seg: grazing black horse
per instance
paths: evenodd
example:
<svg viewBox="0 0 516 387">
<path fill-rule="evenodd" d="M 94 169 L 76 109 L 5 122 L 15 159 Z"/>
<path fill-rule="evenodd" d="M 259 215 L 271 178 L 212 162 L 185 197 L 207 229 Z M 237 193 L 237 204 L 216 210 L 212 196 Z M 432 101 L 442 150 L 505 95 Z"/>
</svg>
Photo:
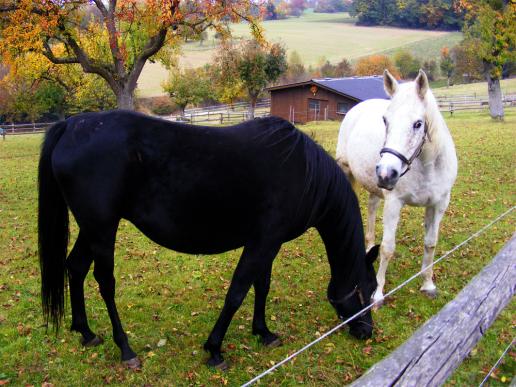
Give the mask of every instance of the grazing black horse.
<svg viewBox="0 0 516 387">
<path fill-rule="evenodd" d="M 72 329 L 81 333 L 83 345 L 97 345 L 102 341 L 88 328 L 82 284 L 93 261 L 94 273 L 111 320 L 114 340 L 121 350 L 122 360 L 130 367 L 138 367 L 140 362 L 128 342 L 115 306 L 114 245 L 119 221 L 125 217 L 153 241 L 170 249 L 191 254 L 214 254 L 244 246 L 243 253 L 235 270 L 221 313 L 204 347 L 211 355 L 208 365 L 225 366 L 221 353 L 221 345 L 230 321 L 253 284 L 256 294 L 252 333 L 260 335 L 264 344 L 277 345 L 279 338 L 267 328 L 265 316 L 266 299 L 269 289 L 272 263 L 282 244 L 297 237 L 310 227 L 317 228 L 325 244 L 331 269 L 328 297 L 340 318 L 347 318 L 365 306 L 377 285 L 372 262 L 379 251 L 376 247 L 366 257 L 362 223 L 357 200 L 345 176 L 335 162 L 323 149 L 285 120 L 274 117 L 254 120 L 230 127 L 203 127 L 170 122 L 127 111 L 114 111 L 102 113 L 81 114 L 54 125 L 47 133 L 42 148 L 39 169 L 39 247 L 42 282 L 42 297 L 44 317 L 58 329 L 64 313 L 64 294 L 68 275 L 72 312 Z M 370 337 L 372 332 L 372 315 L 368 312 L 349 324 L 351 333 L 358 338 Z M 73 214 L 80 228 L 77 240 L 67 259 L 68 229 L 68 207 Z"/>
</svg>

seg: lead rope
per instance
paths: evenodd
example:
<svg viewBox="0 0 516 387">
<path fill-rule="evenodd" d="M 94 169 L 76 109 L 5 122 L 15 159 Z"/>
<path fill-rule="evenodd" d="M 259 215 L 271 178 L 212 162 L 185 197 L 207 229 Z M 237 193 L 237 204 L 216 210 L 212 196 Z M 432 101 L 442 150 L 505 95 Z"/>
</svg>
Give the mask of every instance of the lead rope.
<svg viewBox="0 0 516 387">
<path fill-rule="evenodd" d="M 269 374 L 281 366 L 319 342 L 341 328 L 349 322 L 372 308 L 384 300 L 377 300 L 361 310 L 346 320 L 340 323 L 333 328 L 322 335 L 315 340 L 307 344 L 303 347 L 252 379 L 241 386 L 243 387 L 250 386 L 265 376 Z M 385 294 L 384 299 L 393 294 L 415 279 L 427 270 L 450 255 L 464 245 L 481 234 L 497 222 L 512 212 L 516 207 L 516 206 L 513 206 L 495 219 L 449 251 L 436 260 L 431 264 L 427 266 L 393 289 Z"/>
</svg>

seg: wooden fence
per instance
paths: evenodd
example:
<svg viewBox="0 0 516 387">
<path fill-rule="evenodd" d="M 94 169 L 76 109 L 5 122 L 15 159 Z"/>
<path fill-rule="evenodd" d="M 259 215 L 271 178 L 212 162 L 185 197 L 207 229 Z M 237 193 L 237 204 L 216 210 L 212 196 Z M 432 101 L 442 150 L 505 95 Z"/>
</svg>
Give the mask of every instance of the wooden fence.
<svg viewBox="0 0 516 387">
<path fill-rule="evenodd" d="M 242 102 L 231 105 L 218 105 L 201 108 L 187 109 L 183 115 L 174 115 L 161 117 L 167 120 L 172 121 L 186 122 L 194 124 L 206 123 L 223 124 L 233 124 L 247 120 L 249 117 L 247 110 L 250 104 Z M 448 112 L 452 114 L 457 111 L 470 110 L 488 110 L 488 98 L 474 95 L 462 95 L 464 96 L 437 97 L 437 99 L 441 112 Z M 55 122 L 43 123 L 17 124 L 12 123 L 6 124 L 0 124 L 0 134 L 5 139 L 5 135 L 13 135 L 45 132 Z M 262 117 L 270 115 L 270 99 L 266 99 L 258 102 L 256 106 L 255 117 Z M 504 107 L 516 107 L 516 94 L 503 95 L 503 103 Z M 330 112 L 326 110 L 322 112 L 313 112 L 313 116 L 315 120 L 326 120 Z M 299 114 L 307 112 L 294 112 Z"/>
<path fill-rule="evenodd" d="M 436 97 L 441 112 L 449 112 L 452 116 L 455 111 L 474 110 L 487 110 L 489 106 L 488 96 L 466 95 L 461 95 L 459 96 L 444 96 Z M 502 102 L 504 107 L 516 107 L 516 94 L 507 94 L 502 96 Z"/>
<path fill-rule="evenodd" d="M 436 315 L 428 321 L 409 339 L 384 360 L 371 367 L 367 373 L 353 383 L 355 387 L 369 386 L 373 387 L 388 386 L 429 386 L 442 385 L 473 348 L 504 307 L 510 302 L 516 291 L 516 233 L 512 238 L 488 265 L 450 302 Z"/>
<path fill-rule="evenodd" d="M 4 140 L 6 135 L 13 135 L 34 133 L 38 133 L 45 132 L 50 126 L 54 124 L 54 121 L 49 123 L 40 123 L 20 124 L 16 124 L 12 123 L 8 124 L 0 124 L 0 132 Z"/>
</svg>

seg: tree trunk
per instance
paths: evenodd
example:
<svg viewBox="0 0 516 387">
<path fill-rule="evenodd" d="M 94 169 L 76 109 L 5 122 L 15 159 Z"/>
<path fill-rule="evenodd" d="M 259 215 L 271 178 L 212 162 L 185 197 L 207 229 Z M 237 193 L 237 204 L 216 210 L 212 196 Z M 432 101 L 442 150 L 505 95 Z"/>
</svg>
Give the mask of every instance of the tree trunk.
<svg viewBox="0 0 516 387">
<path fill-rule="evenodd" d="M 121 87 L 119 90 L 115 91 L 116 96 L 117 100 L 117 108 L 119 109 L 134 110 L 135 106 L 134 105 L 134 90 L 135 89 L 131 90 L 127 87 Z"/>
<path fill-rule="evenodd" d="M 504 111 L 502 99 L 502 95 L 500 85 L 500 80 L 497 78 L 493 78 L 489 70 L 486 70 L 486 77 L 488 85 L 489 106 L 490 110 L 490 114 L 493 119 L 502 120 L 504 119 Z"/>
<path fill-rule="evenodd" d="M 256 106 L 257 100 L 257 96 L 255 95 L 250 95 L 250 99 L 248 111 L 248 119 L 254 119 L 255 108 Z"/>
</svg>

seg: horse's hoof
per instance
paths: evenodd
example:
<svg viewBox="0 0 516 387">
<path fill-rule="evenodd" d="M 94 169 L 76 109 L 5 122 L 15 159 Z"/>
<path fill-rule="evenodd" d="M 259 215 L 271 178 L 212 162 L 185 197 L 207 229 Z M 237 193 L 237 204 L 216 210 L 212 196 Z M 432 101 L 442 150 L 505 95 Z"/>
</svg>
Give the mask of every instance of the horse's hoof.
<svg viewBox="0 0 516 387">
<path fill-rule="evenodd" d="M 137 370 L 141 369 L 142 365 L 141 362 L 138 357 L 134 357 L 134 358 L 127 360 L 122 361 L 122 362 L 126 368 L 133 370 Z"/>
<path fill-rule="evenodd" d="M 80 342 L 85 347 L 92 347 L 97 346 L 103 344 L 104 340 L 100 337 L 96 335 L 95 336 L 95 337 L 89 341 L 87 342 L 86 342 L 83 337 Z"/>
<path fill-rule="evenodd" d="M 216 369 L 216 370 L 225 371 L 229 368 L 229 367 L 226 361 L 218 359 L 211 358 L 207 361 L 207 365 Z"/>
<path fill-rule="evenodd" d="M 263 340 L 263 344 L 268 348 L 274 348 L 278 347 L 282 345 L 282 342 L 280 338 L 278 336 L 270 341 L 267 341 Z"/>
<path fill-rule="evenodd" d="M 421 292 L 431 299 L 435 299 L 437 297 L 438 293 L 437 288 L 432 288 L 434 289 L 421 289 Z"/>
</svg>

